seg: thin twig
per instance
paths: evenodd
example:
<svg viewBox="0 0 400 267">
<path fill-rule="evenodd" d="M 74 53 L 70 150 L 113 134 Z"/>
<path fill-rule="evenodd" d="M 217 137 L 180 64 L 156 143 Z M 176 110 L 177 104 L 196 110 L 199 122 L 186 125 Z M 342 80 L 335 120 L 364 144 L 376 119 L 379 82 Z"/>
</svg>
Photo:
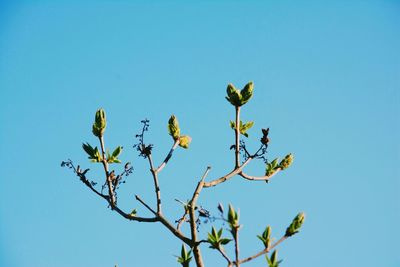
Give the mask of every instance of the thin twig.
<svg viewBox="0 0 400 267">
<path fill-rule="evenodd" d="M 183 223 L 187 220 L 186 217 L 189 213 L 187 209 L 185 209 L 185 211 L 182 217 L 176 221 L 177 223 L 177 225 L 176 229 L 179 230 L 180 230 L 180 228 L 182 224 Z"/>
<path fill-rule="evenodd" d="M 158 176 L 157 172 L 154 168 L 153 161 L 150 153 L 147 157 L 149 162 L 150 168 L 151 173 L 152 173 L 154 184 L 156 196 L 157 206 L 157 214 L 161 214 L 161 195 L 158 180 Z"/>
<path fill-rule="evenodd" d="M 284 236 L 272 245 L 270 247 L 266 248 L 258 253 L 245 259 L 239 261 L 239 263 L 245 263 L 250 261 L 258 257 L 267 253 L 273 249 L 286 239 L 287 239 L 287 236 Z"/>
<path fill-rule="evenodd" d="M 226 260 L 228 262 L 228 266 L 231 266 L 232 264 L 232 260 L 228 257 L 223 248 L 224 247 L 219 246 L 217 249 Z"/>
<path fill-rule="evenodd" d="M 159 214 L 157 217 L 160 222 L 167 228 L 177 237 L 189 246 L 193 248 L 194 244 L 191 239 L 188 238 L 184 235 L 171 224 L 162 214 Z"/>
<path fill-rule="evenodd" d="M 238 267 L 240 266 L 239 255 L 239 227 L 241 226 L 237 226 L 235 227 L 234 228 L 234 236 L 235 248 L 235 252 L 236 266 Z"/>
<path fill-rule="evenodd" d="M 240 166 L 240 151 L 239 147 L 240 141 L 240 107 L 236 107 L 235 112 L 236 110 L 236 115 L 235 140 L 235 168 L 239 168 Z"/>
<path fill-rule="evenodd" d="M 252 158 L 248 158 L 240 167 L 234 169 L 234 170 L 227 174 L 221 177 L 216 179 L 209 182 L 205 182 L 204 185 L 205 188 L 210 187 L 216 186 L 217 185 L 228 180 L 234 176 L 240 173 L 245 166 L 252 160 Z"/>
<path fill-rule="evenodd" d="M 110 199 L 109 198 L 110 205 L 112 209 L 115 207 L 116 203 L 115 195 L 113 189 L 113 187 L 109 171 L 108 164 L 105 153 L 105 147 L 104 140 L 103 136 L 100 136 L 99 139 L 101 147 L 102 155 L 102 162 L 104 169 L 106 177 L 107 186 L 108 186 L 109 195 Z"/>
<path fill-rule="evenodd" d="M 255 181 L 267 181 L 274 176 L 279 172 L 282 170 L 279 167 L 275 172 L 268 176 L 252 176 L 247 174 L 242 171 L 239 173 L 238 174 L 244 178 L 248 180 Z"/>
<path fill-rule="evenodd" d="M 164 160 L 160 165 L 155 171 L 157 173 L 159 173 L 166 165 L 172 156 L 175 149 L 176 149 L 179 144 L 179 139 L 177 139 L 174 143 L 168 154 Z"/>
<path fill-rule="evenodd" d="M 136 195 L 135 196 L 136 200 L 137 200 L 150 211 L 155 215 L 157 215 L 157 212 L 152 209 L 152 208 L 141 199 L 140 196 Z"/>
<path fill-rule="evenodd" d="M 200 193 L 204 185 L 204 181 L 209 172 L 211 168 L 212 167 L 208 166 L 200 181 L 199 181 L 197 186 L 189 203 L 189 213 L 190 221 L 191 239 L 193 246 L 192 248 L 196 263 L 197 267 L 201 267 L 204 266 L 202 259 L 201 252 L 197 240 L 196 217 L 195 213 L 196 203 Z"/>
</svg>

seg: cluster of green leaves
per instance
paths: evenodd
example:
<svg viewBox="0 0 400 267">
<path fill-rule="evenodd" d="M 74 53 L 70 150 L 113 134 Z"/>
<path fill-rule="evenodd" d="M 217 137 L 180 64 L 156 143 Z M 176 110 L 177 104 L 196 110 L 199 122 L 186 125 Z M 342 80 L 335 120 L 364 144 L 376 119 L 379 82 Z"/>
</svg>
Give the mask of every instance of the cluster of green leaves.
<svg viewBox="0 0 400 267">
<path fill-rule="evenodd" d="M 233 86 L 235 85 L 229 84 L 228 83 L 227 90 L 227 95 L 226 99 L 235 107 L 239 107 L 245 104 L 249 101 L 253 94 L 253 82 L 248 82 L 244 87 L 244 88 L 240 91 Z"/>
<path fill-rule="evenodd" d="M 118 146 L 113 152 L 111 155 L 107 149 L 107 162 L 110 163 L 121 163 L 121 161 L 118 157 L 122 151 L 123 147 L 122 146 Z"/>
<path fill-rule="evenodd" d="M 191 250 L 187 251 L 185 246 L 183 243 L 181 250 L 181 254 L 178 258 L 177 256 L 177 261 L 184 267 L 189 267 L 189 264 L 192 258 L 191 254 Z"/>
<path fill-rule="evenodd" d="M 244 123 L 241 121 L 240 120 L 239 128 L 239 132 L 246 137 L 248 137 L 248 133 L 247 132 L 254 124 L 254 122 L 252 121 Z M 236 123 L 234 121 L 230 121 L 230 125 L 233 130 L 237 129 L 236 128 Z"/>
<path fill-rule="evenodd" d="M 91 162 L 100 162 L 102 161 L 102 157 L 100 152 L 97 147 L 93 148 L 89 143 L 83 143 L 82 146 L 84 150 L 88 155 Z"/>
<path fill-rule="evenodd" d="M 281 160 L 279 164 L 278 163 L 278 158 L 274 159 L 274 160 L 266 165 L 266 175 L 269 176 L 276 172 L 279 169 L 284 170 L 288 168 L 292 163 L 294 159 L 293 154 L 289 153 L 291 154 L 286 155 L 284 159 Z"/>
<path fill-rule="evenodd" d="M 279 265 L 282 261 L 283 260 L 278 260 L 277 252 L 278 251 L 274 250 L 269 258 L 267 254 L 266 257 L 266 259 L 268 263 L 268 266 L 271 267 L 279 267 Z"/>
<path fill-rule="evenodd" d="M 263 235 L 257 235 L 257 237 L 261 240 L 267 250 L 270 247 L 271 243 L 271 227 L 269 226 L 267 226 L 263 233 L 261 234 Z"/>
<path fill-rule="evenodd" d="M 95 136 L 101 138 L 103 135 L 105 131 L 106 125 L 106 114 L 104 110 L 99 108 L 96 112 L 95 116 L 95 120 L 92 127 L 92 131 Z M 102 156 L 98 148 L 96 147 L 93 148 L 89 143 L 83 143 L 82 146 L 84 150 L 88 155 L 88 159 L 89 158 L 91 162 L 102 162 L 103 160 Z M 118 158 L 121 153 L 123 148 L 122 146 L 118 146 L 111 154 L 107 149 L 106 156 L 106 161 L 109 163 L 121 163 L 121 160 Z"/>
<path fill-rule="evenodd" d="M 98 137 L 101 137 L 104 133 L 106 126 L 106 115 L 104 110 L 102 109 L 100 109 L 96 111 L 95 118 L 95 122 L 93 123 L 92 130 L 93 134 Z"/>
<path fill-rule="evenodd" d="M 267 162 L 266 169 L 266 176 L 270 176 L 271 175 L 277 171 L 279 169 L 278 158 L 277 158 L 272 161 L 268 163 Z"/>
<path fill-rule="evenodd" d="M 217 232 L 215 228 L 213 226 L 212 229 L 211 233 L 208 233 L 208 237 L 207 240 L 209 244 L 210 242 L 210 248 L 216 249 L 220 249 L 221 247 L 222 246 L 227 244 L 232 240 L 227 238 L 222 238 L 222 234 L 223 230 L 222 228 Z"/>
<path fill-rule="evenodd" d="M 186 149 L 189 147 L 191 140 L 192 140 L 190 136 L 186 135 L 181 135 L 180 132 L 179 123 L 177 119 L 174 115 L 172 115 L 169 120 L 168 123 L 168 131 L 174 140 L 175 141 L 179 140 L 179 146 Z"/>
<path fill-rule="evenodd" d="M 302 212 L 295 217 L 290 225 L 286 230 L 286 232 L 285 236 L 289 237 L 299 232 L 300 229 L 305 219 L 305 214 Z"/>
</svg>

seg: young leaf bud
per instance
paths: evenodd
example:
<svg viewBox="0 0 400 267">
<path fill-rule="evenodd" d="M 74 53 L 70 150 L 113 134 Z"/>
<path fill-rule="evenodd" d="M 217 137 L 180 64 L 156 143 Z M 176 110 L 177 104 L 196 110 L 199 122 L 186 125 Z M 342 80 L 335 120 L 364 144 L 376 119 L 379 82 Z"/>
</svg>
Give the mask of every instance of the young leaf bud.
<svg viewBox="0 0 400 267">
<path fill-rule="evenodd" d="M 253 82 L 249 82 L 249 83 L 245 85 L 245 87 L 241 90 L 240 95 L 241 93 L 241 98 L 240 105 L 243 105 L 247 103 L 251 98 L 253 94 L 253 89 L 254 87 Z"/>
<path fill-rule="evenodd" d="M 169 120 L 168 123 L 168 131 L 171 136 L 172 136 L 175 141 L 179 139 L 180 135 L 180 131 L 179 124 L 177 118 L 173 115 L 172 115 Z"/>
<path fill-rule="evenodd" d="M 305 214 L 302 212 L 295 217 L 289 227 L 287 228 L 285 236 L 289 237 L 299 232 L 300 229 L 305 219 Z"/>
<path fill-rule="evenodd" d="M 241 95 L 239 91 L 239 90 L 236 89 L 232 84 L 228 84 L 227 89 L 227 96 L 226 98 L 232 105 L 237 107 L 240 106 L 241 99 Z"/>
<path fill-rule="evenodd" d="M 95 118 L 95 122 L 94 122 L 92 127 L 92 131 L 95 136 L 99 137 L 103 136 L 106 126 L 106 115 L 104 110 L 102 109 L 100 109 L 96 111 Z"/>
<path fill-rule="evenodd" d="M 179 146 L 181 146 L 181 147 L 186 149 L 188 148 L 190 143 L 192 139 L 190 136 L 184 135 L 182 136 L 180 136 L 179 139 Z"/>
<path fill-rule="evenodd" d="M 283 170 L 287 168 L 292 164 L 293 160 L 294 159 L 293 154 L 289 153 L 291 154 L 286 155 L 284 159 L 279 163 L 279 167 Z"/>
</svg>

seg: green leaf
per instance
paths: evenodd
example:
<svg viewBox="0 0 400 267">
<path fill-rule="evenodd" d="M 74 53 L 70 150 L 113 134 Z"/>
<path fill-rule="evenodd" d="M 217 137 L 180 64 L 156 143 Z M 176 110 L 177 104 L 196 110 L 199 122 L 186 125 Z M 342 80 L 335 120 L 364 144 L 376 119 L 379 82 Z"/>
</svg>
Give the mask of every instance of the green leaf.
<svg viewBox="0 0 400 267">
<path fill-rule="evenodd" d="M 226 99 L 234 106 L 239 107 L 241 102 L 241 95 L 239 91 L 232 85 L 234 84 L 228 84 L 227 89 L 227 95 Z"/>
<path fill-rule="evenodd" d="M 88 143 L 84 144 L 86 143 L 83 143 L 82 146 L 84 150 L 89 156 L 89 158 L 93 158 L 94 156 L 94 148 Z"/>
<path fill-rule="evenodd" d="M 253 82 L 248 82 L 241 91 L 240 93 L 241 95 L 241 100 L 240 104 L 243 105 L 247 103 L 251 98 L 253 94 L 253 90 L 254 86 Z"/>
<path fill-rule="evenodd" d="M 223 237 L 220 241 L 221 246 L 222 245 L 225 245 L 229 243 L 231 240 L 232 242 L 232 239 L 224 238 Z"/>
<path fill-rule="evenodd" d="M 179 139 L 180 135 L 180 131 L 179 124 L 177 118 L 173 115 L 172 115 L 169 120 L 168 123 L 168 131 L 171 136 L 172 136 L 175 141 Z"/>
<path fill-rule="evenodd" d="M 113 151 L 112 156 L 112 157 L 117 158 L 120 154 L 122 151 L 123 147 L 119 146 Z"/>
<path fill-rule="evenodd" d="M 240 125 L 240 133 L 246 137 L 248 137 L 247 131 L 254 125 L 254 122 L 252 121 L 248 122 L 243 124 L 241 120 Z"/>
<path fill-rule="evenodd" d="M 89 143 L 84 144 L 83 142 L 82 146 L 85 151 L 89 156 L 88 159 L 90 159 L 91 162 L 100 162 L 102 161 L 102 157 L 97 147 L 93 148 Z"/>
</svg>

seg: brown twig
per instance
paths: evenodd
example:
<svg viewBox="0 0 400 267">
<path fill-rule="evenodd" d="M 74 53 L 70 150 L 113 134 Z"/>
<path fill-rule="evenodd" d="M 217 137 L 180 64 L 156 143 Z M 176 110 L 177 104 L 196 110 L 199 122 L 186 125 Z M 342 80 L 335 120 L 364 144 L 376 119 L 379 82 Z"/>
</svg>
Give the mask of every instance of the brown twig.
<svg viewBox="0 0 400 267">
<path fill-rule="evenodd" d="M 268 176 L 252 176 L 247 174 L 242 171 L 238 173 L 240 176 L 248 180 L 255 181 L 267 181 L 274 176 L 279 172 L 282 170 L 279 167 L 275 172 Z"/>
<path fill-rule="evenodd" d="M 174 143 L 168 154 L 164 160 L 160 165 L 155 171 L 157 173 L 159 173 L 166 165 L 172 156 L 175 149 L 176 149 L 179 144 L 179 139 L 177 139 Z"/>
<path fill-rule="evenodd" d="M 156 170 L 154 168 L 153 161 L 150 153 L 147 157 L 149 162 L 150 167 L 150 171 L 151 171 L 154 183 L 155 191 L 156 195 L 157 207 L 157 214 L 161 214 L 161 195 L 158 180 L 158 174 Z"/>
<path fill-rule="evenodd" d="M 179 230 L 180 230 L 180 228 L 183 222 L 184 223 L 186 220 L 187 222 L 186 216 L 189 214 L 188 209 L 185 208 L 185 211 L 182 217 L 176 221 L 177 224 L 176 229 Z"/>
<path fill-rule="evenodd" d="M 229 173 L 221 177 L 216 179 L 209 182 L 205 182 L 204 185 L 205 188 L 210 187 L 216 186 L 217 185 L 228 180 L 234 176 L 240 173 L 245 166 L 252 160 L 252 158 L 248 158 L 240 167 L 236 168 L 232 171 Z"/>
<path fill-rule="evenodd" d="M 208 174 L 211 168 L 212 167 L 208 166 L 200 181 L 199 181 L 197 186 L 189 203 L 189 210 L 190 224 L 191 236 L 191 240 L 193 244 L 192 248 L 197 267 L 203 267 L 204 265 L 202 259 L 201 252 L 199 247 L 199 243 L 197 243 L 196 217 L 195 213 L 196 205 L 197 200 L 202 189 L 204 185 L 204 180 Z"/>
<path fill-rule="evenodd" d="M 227 255 L 223 248 L 224 247 L 219 246 L 217 249 L 226 260 L 228 262 L 228 266 L 232 266 L 233 261 L 232 263 L 232 261 Z"/>
<path fill-rule="evenodd" d="M 287 239 L 287 236 L 284 236 L 272 245 L 270 247 L 266 248 L 258 253 L 245 259 L 239 261 L 239 263 L 245 263 L 250 261 L 258 257 L 267 253 L 273 249 L 277 246 L 282 242 Z"/>
<path fill-rule="evenodd" d="M 147 204 L 138 196 L 136 194 L 136 199 L 150 211 L 154 214 L 155 214 L 156 221 L 158 221 L 162 223 L 168 229 L 177 237 L 188 245 L 191 246 L 193 246 L 193 244 L 192 240 L 183 235 L 182 232 L 181 232 L 172 225 L 162 214 L 158 213 Z"/>
<path fill-rule="evenodd" d="M 105 148 L 104 139 L 102 135 L 99 138 L 101 148 L 102 156 L 102 162 L 104 169 L 106 177 L 107 187 L 108 185 L 109 197 L 110 197 L 109 200 L 108 200 L 112 209 L 116 206 L 116 203 L 115 194 L 114 194 L 112 182 L 109 171 L 108 164 L 105 153 Z"/>
<path fill-rule="evenodd" d="M 239 230 L 240 226 L 236 226 L 235 228 L 234 226 L 234 236 L 235 248 L 235 252 L 236 266 L 238 267 L 240 266 L 239 255 Z"/>
<path fill-rule="evenodd" d="M 236 107 L 235 109 L 236 113 L 236 117 L 235 134 L 235 167 L 236 169 L 240 167 L 240 151 L 239 147 L 240 141 L 240 107 Z"/>
</svg>

